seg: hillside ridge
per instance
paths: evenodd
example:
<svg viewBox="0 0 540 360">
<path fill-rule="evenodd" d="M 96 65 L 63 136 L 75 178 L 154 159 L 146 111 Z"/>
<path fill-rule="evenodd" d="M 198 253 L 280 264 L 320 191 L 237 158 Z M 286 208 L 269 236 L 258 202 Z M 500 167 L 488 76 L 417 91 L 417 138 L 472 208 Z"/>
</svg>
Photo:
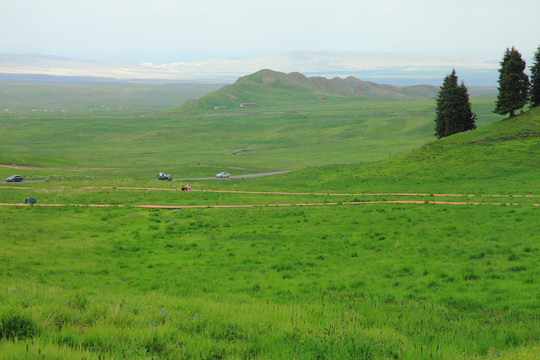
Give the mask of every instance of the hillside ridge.
<svg viewBox="0 0 540 360">
<path fill-rule="evenodd" d="M 398 87 L 390 85 L 380 84 L 374 82 L 361 80 L 353 76 L 349 76 L 345 78 L 335 77 L 329 79 L 325 77 L 319 76 L 308 77 L 299 72 L 292 72 L 288 74 L 268 69 L 264 69 L 253 74 L 240 78 L 237 83 L 248 80 L 251 81 L 261 76 L 264 84 L 275 82 L 271 79 L 277 78 L 281 79 L 283 85 L 287 85 L 298 84 L 325 92 L 347 96 L 351 95 L 369 98 L 373 98 L 386 92 L 400 98 L 406 98 L 410 97 L 402 92 L 412 89 L 422 89 L 428 93 L 427 96 L 435 96 L 438 90 L 436 87 L 428 85 L 419 85 L 403 87 Z M 380 89 L 377 93 L 373 88 Z"/>
<path fill-rule="evenodd" d="M 252 74 L 241 77 L 234 83 L 224 87 L 199 99 L 181 105 L 178 110 L 187 110 L 197 112 L 208 112 L 214 110 L 226 110 L 237 109 L 243 104 L 250 103 L 254 107 L 269 107 L 304 104 L 312 104 L 326 100 L 339 101 L 362 98 L 367 99 L 393 99 L 406 100 L 435 98 L 439 88 L 428 85 L 422 85 L 403 87 L 397 87 L 390 85 L 384 85 L 358 79 L 352 76 L 344 78 L 335 77 L 331 79 L 319 76 L 308 77 L 298 72 L 284 73 L 268 69 L 263 69 Z"/>
</svg>

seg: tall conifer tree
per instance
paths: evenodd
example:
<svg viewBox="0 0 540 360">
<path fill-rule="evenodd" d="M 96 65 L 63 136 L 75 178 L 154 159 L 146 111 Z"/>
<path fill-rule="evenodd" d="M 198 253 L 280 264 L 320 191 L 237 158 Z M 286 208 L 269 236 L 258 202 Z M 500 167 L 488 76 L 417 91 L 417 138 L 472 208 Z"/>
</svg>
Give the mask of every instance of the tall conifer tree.
<svg viewBox="0 0 540 360">
<path fill-rule="evenodd" d="M 529 87 L 529 78 L 524 72 L 526 65 L 519 52 L 513 47 L 511 50 L 507 49 L 503 59 L 499 71 L 499 93 L 497 97 L 496 107 L 494 112 L 502 115 L 509 114 L 509 118 L 515 116 L 515 111 L 524 107 L 529 101 L 528 93 Z"/>
<path fill-rule="evenodd" d="M 468 91 L 464 84 L 458 85 L 458 78 L 454 69 L 451 74 L 447 75 L 444 80 L 437 97 L 437 106 L 435 122 L 435 137 L 440 138 L 445 137 L 460 132 L 475 129 L 475 124 L 476 116 L 472 111 Z"/>
<path fill-rule="evenodd" d="M 457 89 L 460 93 L 459 99 L 460 99 L 459 107 L 460 109 L 460 125 L 458 128 L 459 132 L 471 130 L 476 129 L 476 125 L 475 123 L 477 116 L 472 111 L 468 90 L 462 80 L 460 87 Z"/>
<path fill-rule="evenodd" d="M 540 46 L 539 46 L 534 56 L 534 60 L 533 65 L 530 69 L 531 76 L 530 78 L 531 82 L 530 93 L 530 100 L 532 107 L 540 106 Z"/>
</svg>

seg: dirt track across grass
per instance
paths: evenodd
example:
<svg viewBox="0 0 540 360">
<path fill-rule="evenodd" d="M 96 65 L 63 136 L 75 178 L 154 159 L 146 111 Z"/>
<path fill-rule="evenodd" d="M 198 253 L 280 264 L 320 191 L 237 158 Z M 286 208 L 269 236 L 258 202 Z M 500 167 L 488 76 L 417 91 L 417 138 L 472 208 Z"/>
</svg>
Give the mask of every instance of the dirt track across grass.
<svg viewBox="0 0 540 360">
<path fill-rule="evenodd" d="M 323 196 L 399 196 L 440 197 L 487 197 L 502 198 L 506 197 L 511 198 L 540 198 L 540 195 L 504 194 L 483 194 L 479 195 L 475 194 L 440 194 L 418 193 L 315 193 L 293 192 L 275 192 L 253 191 L 231 190 L 203 190 L 193 189 L 192 192 L 228 193 L 247 194 L 283 195 Z M 83 187 L 83 189 L 106 189 L 129 190 L 160 191 L 181 191 L 181 188 L 156 188 L 134 187 Z"/>
<path fill-rule="evenodd" d="M 147 204 L 143 205 L 139 204 L 128 205 L 94 204 L 32 204 L 36 206 L 77 206 L 100 207 L 123 207 L 146 208 L 177 209 L 202 208 L 235 208 L 258 207 L 313 206 L 386 204 L 423 204 L 446 205 L 477 205 L 540 206 L 539 203 L 494 202 L 454 201 L 414 200 L 385 200 L 383 201 L 369 201 L 306 203 L 258 204 L 224 205 L 207 204 L 205 205 L 171 205 Z M 405 197 L 409 196 L 420 197 L 463 197 L 470 198 L 474 197 L 503 198 L 540 198 L 540 195 L 502 194 L 439 194 L 417 193 L 312 193 L 278 192 L 246 191 L 236 190 L 190 190 L 193 192 L 227 193 L 248 194 L 284 195 L 295 196 L 299 195 L 308 196 L 326 196 L 341 197 L 345 196 L 364 197 Z M 179 188 L 157 188 L 135 187 L 82 187 L 82 189 L 125 190 L 154 191 L 183 191 Z M 0 206 L 31 206 L 31 204 L 17 203 L 0 203 Z M 0 187 L 13 189 L 28 190 L 28 187 Z"/>
<path fill-rule="evenodd" d="M 302 206 L 326 206 L 349 205 L 391 204 L 416 204 L 453 205 L 492 205 L 499 206 L 503 205 L 510 206 L 540 206 L 540 204 L 507 203 L 475 202 L 460 202 L 438 201 L 397 200 L 395 201 L 368 201 L 364 202 L 314 203 L 265 204 L 267 205 L 256 204 L 224 205 L 150 205 L 146 204 L 142 205 L 123 205 L 101 204 L 36 204 L 14 203 L 0 203 L 0 206 L 28 206 L 51 207 L 73 206 L 78 207 L 121 207 L 144 208 L 167 209 L 189 209 L 212 208 L 243 208 L 266 207 L 279 207 Z"/>
</svg>

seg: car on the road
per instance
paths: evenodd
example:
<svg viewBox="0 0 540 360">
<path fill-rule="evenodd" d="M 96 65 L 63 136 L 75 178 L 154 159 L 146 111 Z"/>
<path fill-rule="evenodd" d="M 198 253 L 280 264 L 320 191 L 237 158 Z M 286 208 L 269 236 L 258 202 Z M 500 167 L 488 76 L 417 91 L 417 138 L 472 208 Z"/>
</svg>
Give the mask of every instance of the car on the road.
<svg viewBox="0 0 540 360">
<path fill-rule="evenodd" d="M 173 178 L 171 174 L 167 174 L 160 172 L 157 177 L 158 180 L 162 180 L 171 181 L 173 180 Z"/>
<path fill-rule="evenodd" d="M 230 176 L 230 174 L 226 172 L 221 172 L 217 174 L 216 173 L 216 178 L 229 178 Z"/>
<path fill-rule="evenodd" d="M 12 175 L 5 180 L 8 182 L 23 182 L 23 176 L 21 175 Z"/>
</svg>

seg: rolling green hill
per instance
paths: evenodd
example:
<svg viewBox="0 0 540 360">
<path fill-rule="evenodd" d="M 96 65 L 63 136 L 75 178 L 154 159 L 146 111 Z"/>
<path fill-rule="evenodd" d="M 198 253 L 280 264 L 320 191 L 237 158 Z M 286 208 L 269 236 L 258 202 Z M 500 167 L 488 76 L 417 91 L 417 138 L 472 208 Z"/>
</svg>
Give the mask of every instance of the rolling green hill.
<svg viewBox="0 0 540 360">
<path fill-rule="evenodd" d="M 388 85 L 381 85 L 371 82 L 365 82 L 351 76 L 344 79 L 340 78 L 327 79 L 323 77 L 307 77 L 300 73 L 296 72 L 288 74 L 265 69 L 239 79 L 233 84 L 222 88 L 197 100 L 189 101 L 175 110 L 199 113 L 215 111 L 214 107 L 227 107 L 219 111 L 235 111 L 243 109 L 239 105 L 247 103 L 257 104 L 256 109 L 265 109 L 277 106 L 305 104 L 314 104 L 362 98 L 367 99 L 424 99 L 436 97 L 437 87 L 423 85 L 399 88 Z"/>
<path fill-rule="evenodd" d="M 460 133 L 428 143 L 415 150 L 398 155 L 375 163 L 348 165 L 333 165 L 316 168 L 312 168 L 281 176 L 280 181 L 297 188 L 322 190 L 379 191 L 412 191 L 433 193 L 458 190 L 463 192 L 536 193 L 540 193 L 540 108 L 535 108 L 517 117 L 499 121 L 473 131 Z M 271 182 L 271 179 L 263 179 L 259 182 Z"/>
</svg>

